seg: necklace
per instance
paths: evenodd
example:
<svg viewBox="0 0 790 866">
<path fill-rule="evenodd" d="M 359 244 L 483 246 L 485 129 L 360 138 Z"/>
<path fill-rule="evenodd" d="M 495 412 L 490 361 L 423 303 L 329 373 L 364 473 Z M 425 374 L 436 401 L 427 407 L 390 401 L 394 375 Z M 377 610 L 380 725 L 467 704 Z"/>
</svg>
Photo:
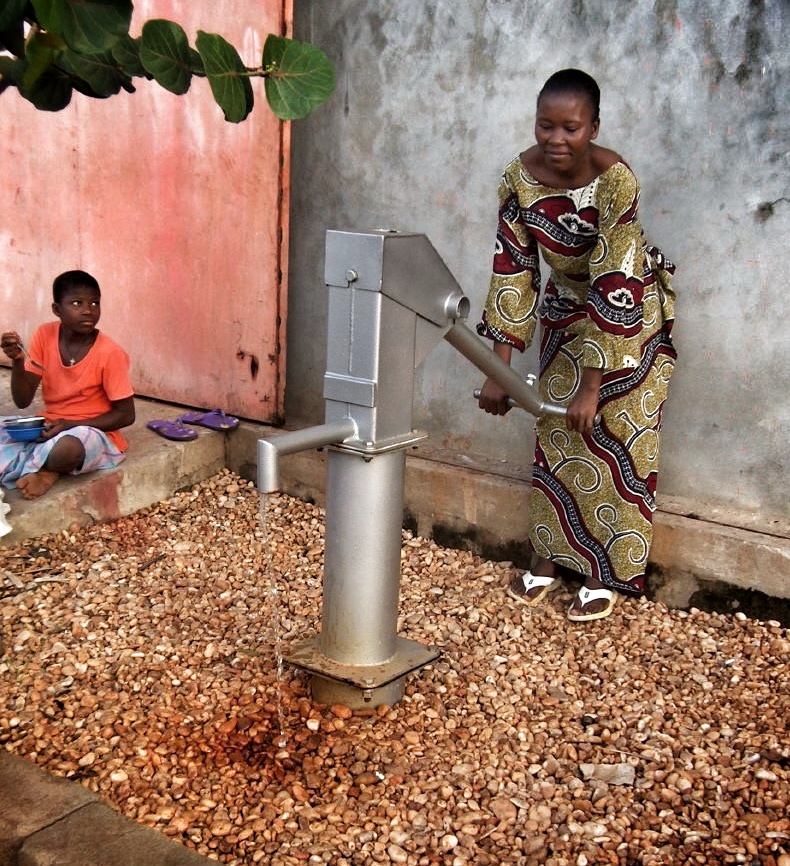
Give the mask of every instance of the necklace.
<svg viewBox="0 0 790 866">
<path fill-rule="evenodd" d="M 79 351 L 75 352 L 68 351 L 64 349 L 61 356 L 62 357 L 62 361 L 65 366 L 73 367 L 78 363 L 79 357 Z"/>
<path fill-rule="evenodd" d="M 65 338 L 62 342 L 62 354 L 63 362 L 66 366 L 73 367 L 85 356 L 95 342 L 95 334 L 93 334 L 87 345 L 77 347 L 76 351 L 68 346 Z"/>
</svg>

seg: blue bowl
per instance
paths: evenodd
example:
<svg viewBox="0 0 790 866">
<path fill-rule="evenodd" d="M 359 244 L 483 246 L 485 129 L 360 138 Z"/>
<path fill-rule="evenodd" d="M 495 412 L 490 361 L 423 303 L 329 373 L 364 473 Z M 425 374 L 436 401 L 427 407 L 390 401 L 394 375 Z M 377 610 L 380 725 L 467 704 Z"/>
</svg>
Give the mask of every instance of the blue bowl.
<svg viewBox="0 0 790 866">
<path fill-rule="evenodd" d="M 39 417 L 31 419 L 17 419 L 5 422 L 4 426 L 13 442 L 29 442 L 39 439 L 44 429 L 44 419 Z"/>
<path fill-rule="evenodd" d="M 8 434 L 14 442 L 35 442 L 44 431 L 44 424 L 39 427 L 6 427 Z"/>
</svg>

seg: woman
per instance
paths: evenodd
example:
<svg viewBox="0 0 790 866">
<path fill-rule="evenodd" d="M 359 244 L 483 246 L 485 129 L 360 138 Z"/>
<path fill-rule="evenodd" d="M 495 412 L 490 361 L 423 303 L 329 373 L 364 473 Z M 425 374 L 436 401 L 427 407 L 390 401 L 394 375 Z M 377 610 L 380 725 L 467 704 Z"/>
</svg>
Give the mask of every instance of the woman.
<svg viewBox="0 0 790 866">
<path fill-rule="evenodd" d="M 515 578 L 508 592 L 525 603 L 535 605 L 560 584 L 560 568 L 581 574 L 584 583 L 567 612 L 572 621 L 599 619 L 611 613 L 619 592 L 638 595 L 644 592 L 646 563 L 651 543 L 662 409 L 676 355 L 670 336 L 675 298 L 669 278 L 675 267 L 657 250 L 646 245 L 638 217 L 639 183 L 619 154 L 598 145 L 600 92 L 595 80 L 581 70 L 567 69 L 551 75 L 538 96 L 535 126 L 536 144 L 516 157 L 505 170 L 499 190 L 499 224 L 491 285 L 478 333 L 494 340 L 494 352 L 509 364 L 513 348 L 523 351 L 531 342 L 538 317 L 542 325 L 540 379 L 542 399 L 567 406 L 567 417 L 546 416 L 538 419 L 529 533 L 534 560 L 530 570 Z M 508 412 L 507 393 L 489 378 L 481 390 L 479 407 L 498 416 Z M 539 251 L 552 271 L 541 300 Z"/>
</svg>

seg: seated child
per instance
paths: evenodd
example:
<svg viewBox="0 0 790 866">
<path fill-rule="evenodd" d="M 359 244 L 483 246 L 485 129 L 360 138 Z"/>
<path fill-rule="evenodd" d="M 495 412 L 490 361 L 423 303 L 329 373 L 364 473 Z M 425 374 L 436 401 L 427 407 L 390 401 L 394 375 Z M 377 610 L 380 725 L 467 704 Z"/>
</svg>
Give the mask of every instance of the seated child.
<svg viewBox="0 0 790 866">
<path fill-rule="evenodd" d="M 128 444 L 119 430 L 135 422 L 135 408 L 127 353 L 111 339 L 96 328 L 100 315 L 100 288 L 96 279 L 86 272 L 75 270 L 61 274 L 54 281 L 52 310 L 60 321 L 43 324 L 36 330 L 28 347 L 24 348 L 19 335 L 12 331 L 1 334 L 0 346 L 11 361 L 11 391 L 15 406 L 24 409 L 30 405 L 41 382 L 44 405 L 45 429 L 39 441 L 14 443 L 0 423 L 0 482 L 6 487 L 18 487 L 25 498 L 32 499 L 42 495 L 64 474 L 77 474 L 116 467 L 124 458 Z"/>
</svg>

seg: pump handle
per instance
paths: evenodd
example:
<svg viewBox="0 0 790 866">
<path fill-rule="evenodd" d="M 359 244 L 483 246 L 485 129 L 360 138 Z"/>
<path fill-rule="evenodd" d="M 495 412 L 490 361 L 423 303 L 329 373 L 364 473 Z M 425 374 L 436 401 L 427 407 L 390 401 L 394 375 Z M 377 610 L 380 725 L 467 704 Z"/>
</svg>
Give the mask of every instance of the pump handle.
<svg viewBox="0 0 790 866">
<path fill-rule="evenodd" d="M 567 410 L 564 407 L 552 406 L 553 410 L 551 414 L 560 415 L 560 414 L 565 415 Z M 520 406 L 512 397 L 509 397 L 507 401 L 507 405 L 512 408 Z M 481 389 L 474 389 L 473 393 L 474 399 L 479 399 L 481 391 Z M 601 421 L 601 417 L 600 413 L 597 413 L 594 419 L 594 424 L 598 425 Z M 526 380 L 528 384 L 532 384 L 535 378 L 533 374 L 530 374 Z"/>
</svg>

